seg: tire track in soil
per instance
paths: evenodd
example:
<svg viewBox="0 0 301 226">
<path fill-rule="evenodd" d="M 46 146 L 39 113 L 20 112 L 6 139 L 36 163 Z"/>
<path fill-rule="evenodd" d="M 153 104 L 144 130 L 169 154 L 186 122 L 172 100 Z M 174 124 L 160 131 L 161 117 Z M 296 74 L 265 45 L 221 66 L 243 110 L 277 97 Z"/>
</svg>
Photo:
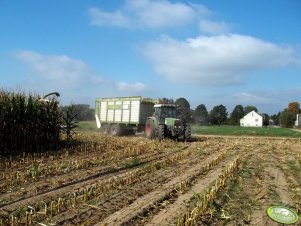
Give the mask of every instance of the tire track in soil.
<svg viewBox="0 0 301 226">
<path fill-rule="evenodd" d="M 70 225 L 79 224 L 84 222 L 88 219 L 89 222 L 98 222 L 117 210 L 122 208 L 134 202 L 138 198 L 147 193 L 151 192 L 156 189 L 163 184 L 168 182 L 172 178 L 176 177 L 181 174 L 185 173 L 190 168 L 194 165 L 199 164 L 199 161 L 203 161 L 208 153 L 203 156 L 195 156 L 196 152 L 194 155 L 185 160 L 178 163 L 172 168 L 168 169 L 163 169 L 159 170 L 150 176 L 145 174 L 145 180 L 143 179 L 139 182 L 135 182 L 135 184 L 125 187 L 119 192 L 115 194 L 106 200 L 102 201 L 97 200 L 97 204 L 93 205 L 93 207 L 81 209 L 76 215 L 71 211 L 62 214 L 53 218 L 54 222 L 55 222 L 59 225 Z M 211 152 L 212 156 L 217 150 Z M 223 152 L 229 152 L 226 148 Z"/>
<path fill-rule="evenodd" d="M 276 203 L 269 197 L 269 189 L 274 186 L 276 193 L 280 196 L 276 199 L 279 201 L 275 204 L 281 204 L 285 205 L 294 206 L 294 203 L 290 196 L 288 189 L 289 187 L 285 175 L 280 168 L 277 167 L 278 163 L 277 159 L 275 157 L 275 152 L 265 153 L 265 157 L 261 160 L 268 164 L 264 167 L 263 188 L 259 195 L 261 200 L 259 200 L 261 208 L 254 211 L 250 219 L 251 219 L 250 225 L 253 226 L 263 225 L 270 226 L 276 226 L 281 225 L 269 218 L 266 212 L 269 207 Z M 297 225 L 297 223 L 296 223 L 292 225 Z"/>
<path fill-rule="evenodd" d="M 68 193 L 71 191 L 77 190 L 83 187 L 94 184 L 113 177 L 117 177 L 131 172 L 137 170 L 143 165 L 151 164 L 151 163 L 159 161 L 163 161 L 167 158 L 171 156 L 179 153 L 179 149 L 175 151 L 167 154 L 163 156 L 157 156 L 150 160 L 149 160 L 129 169 L 130 168 L 123 167 L 117 170 L 117 172 L 113 171 L 97 173 L 81 180 L 72 182 L 62 186 L 56 188 L 49 191 L 43 192 L 34 196 L 13 202 L 5 205 L 0 208 L 0 213 L 9 213 L 20 207 L 30 206 L 39 201 L 49 199 L 54 196 L 57 196 Z M 194 143 L 192 143 L 183 150 L 188 150 L 193 149 Z"/>
<path fill-rule="evenodd" d="M 199 193 L 203 191 L 214 183 L 222 173 L 223 172 L 223 168 L 230 162 L 228 161 L 224 162 L 221 166 L 216 169 L 212 170 L 207 174 L 199 179 L 199 181 L 191 187 L 189 191 L 182 195 L 178 196 L 174 202 L 170 205 L 168 205 L 157 214 L 153 216 L 152 217 L 150 221 L 145 224 L 142 222 L 143 225 L 149 226 L 164 225 L 168 225 L 177 221 L 178 217 L 186 211 L 191 199 L 194 195 L 194 194 Z M 229 161 L 231 161 L 235 158 L 233 158 Z"/>
<path fill-rule="evenodd" d="M 268 176 L 264 179 L 269 181 L 267 183 L 265 186 L 264 190 L 261 195 L 263 199 L 261 201 L 262 204 L 260 209 L 255 211 L 254 212 L 251 217 L 251 221 L 250 225 L 262 225 L 277 226 L 280 224 L 276 222 L 275 222 L 268 217 L 266 211 L 268 208 L 274 204 L 275 203 L 271 201 L 268 196 L 268 191 L 269 187 L 274 186 L 275 186 L 275 190 L 279 196 L 279 203 L 276 204 L 282 204 L 292 206 L 294 206 L 294 204 L 288 193 L 288 185 L 285 178 L 284 173 L 275 167 L 268 167 L 268 168 L 264 170 L 264 173 Z"/>
<path fill-rule="evenodd" d="M 155 189 L 161 184 L 165 183 L 168 179 L 170 177 L 176 176 L 175 173 L 167 173 L 162 175 L 162 170 L 160 175 L 160 173 L 154 175 L 153 173 L 151 179 L 147 178 L 149 175 L 142 178 L 141 177 L 141 181 L 135 182 L 139 184 L 131 184 L 125 187 L 120 191 L 116 193 L 112 191 L 114 194 L 109 197 L 97 202 L 92 208 L 80 208 L 79 212 L 72 214 L 72 210 L 63 213 L 52 218 L 53 222 L 56 222 L 57 225 L 77 225 L 82 223 L 91 222 L 96 222 L 103 217 L 109 215 L 113 211 L 115 211 L 133 202 L 138 198 L 146 193 L 150 192 Z M 96 200 L 101 200 L 101 198 L 97 196 Z M 93 209 L 98 209 L 102 213 L 98 213 L 100 212 Z"/>
<path fill-rule="evenodd" d="M 155 205 L 153 204 L 156 203 L 173 191 L 175 186 L 181 182 L 188 180 L 191 176 L 201 174 L 202 172 L 202 168 L 205 162 L 209 162 L 219 155 L 212 155 L 207 158 L 193 167 L 189 169 L 183 174 L 173 179 L 167 183 L 162 185 L 160 188 L 138 199 L 133 203 L 112 214 L 105 219 L 100 223 L 95 224 L 95 226 L 110 225 L 135 225 L 135 223 L 130 220 L 135 218 L 144 211 L 146 211 Z M 214 170 L 209 170 L 213 172 L 217 170 L 214 166 Z M 222 169 L 223 163 L 222 165 L 217 167 Z M 204 173 L 208 175 L 208 172 Z M 225 163 L 224 161 L 221 162 Z"/>
<path fill-rule="evenodd" d="M 39 195 L 62 188 L 68 186 L 81 182 L 102 176 L 107 174 L 121 172 L 119 171 L 125 170 L 126 167 L 118 167 L 110 170 L 110 166 L 98 166 L 100 167 L 95 167 L 91 169 L 82 169 L 55 176 L 48 178 L 43 178 L 44 180 L 31 183 L 26 187 L 16 191 L 0 195 L 0 200 L 6 200 L 5 205 L 0 206 L 0 208 L 10 205 L 17 202 L 31 197 L 32 196 Z M 153 153 L 155 154 L 141 156 L 139 159 L 141 159 L 140 163 L 135 166 L 138 167 L 156 160 L 167 157 L 180 151 L 176 150 L 171 153 L 163 153 L 158 155 L 158 153 Z M 186 146 L 182 148 L 181 147 L 180 152 L 186 149 L 190 146 Z M 59 186 L 52 186 L 54 181 Z"/>
<path fill-rule="evenodd" d="M 22 161 L 19 156 L 19 160 L 20 164 L 16 163 L 12 165 L 16 165 L 13 169 L 9 167 L 2 170 L 2 175 L 0 175 L 0 194 L 5 195 L 7 189 L 10 193 L 14 190 L 19 189 L 23 186 L 22 191 L 23 194 L 25 185 L 31 186 L 33 182 L 34 183 L 45 178 L 55 176 L 62 175 L 83 169 L 84 170 L 92 169 L 99 166 L 101 164 L 95 165 L 95 160 L 93 160 L 91 164 L 90 159 L 96 159 L 100 162 L 104 159 L 106 159 L 108 163 L 113 163 L 117 161 L 121 161 L 125 158 L 134 157 L 138 155 L 140 156 L 149 152 L 142 151 L 138 149 L 143 154 L 130 154 L 126 151 L 124 156 L 119 156 L 119 159 L 112 160 L 111 157 L 117 153 L 113 150 L 107 151 L 99 150 L 100 145 L 96 143 L 84 143 L 80 146 L 75 146 L 77 150 L 73 150 L 71 146 L 68 150 L 66 149 L 61 150 L 59 153 L 55 152 L 45 153 L 45 156 L 39 154 L 36 156 L 33 155 L 31 160 L 26 159 Z M 3 187 L 7 178 L 7 173 L 14 182 L 14 178 L 18 177 L 17 172 L 19 172 L 24 178 L 26 170 L 31 170 L 34 164 L 40 165 L 43 169 L 47 168 L 46 172 L 40 172 L 41 175 L 35 180 L 26 180 L 13 185 L 13 188 L 7 187 Z M 52 168 L 48 169 L 49 166 L 64 164 L 69 162 L 69 158 L 77 162 L 84 162 L 89 166 L 82 167 L 79 169 L 72 169 L 65 172 L 61 171 L 57 172 L 53 176 Z M 159 149 L 168 149 L 168 146 L 164 145 L 159 145 L 161 146 Z M 181 150 L 181 146 L 188 145 L 183 143 L 178 143 L 177 145 Z M 5 160 L 0 159 L 0 165 L 4 164 Z M 152 152 L 158 154 L 158 150 Z M 133 146 L 136 143 L 130 142 Z M 140 139 L 136 140 L 138 144 Z M 26 165 L 21 163 L 27 162 Z M 30 190 L 36 190 L 35 188 Z"/>
</svg>

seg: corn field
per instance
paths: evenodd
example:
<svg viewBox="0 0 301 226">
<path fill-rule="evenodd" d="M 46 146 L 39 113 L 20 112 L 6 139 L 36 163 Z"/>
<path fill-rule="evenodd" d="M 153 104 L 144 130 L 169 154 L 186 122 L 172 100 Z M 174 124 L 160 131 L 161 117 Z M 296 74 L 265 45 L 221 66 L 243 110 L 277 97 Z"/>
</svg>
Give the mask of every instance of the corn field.
<svg viewBox="0 0 301 226">
<path fill-rule="evenodd" d="M 38 95 L 26 95 L 21 92 L 12 92 L 0 90 L 0 149 L 1 153 L 6 155 L 25 152 L 28 153 L 36 152 L 41 150 L 53 148 L 57 147 L 59 139 L 60 125 L 60 115 L 58 109 L 58 101 L 42 101 Z"/>
<path fill-rule="evenodd" d="M 301 141 L 297 139 L 232 137 L 202 137 L 190 143 L 167 140 L 161 142 L 140 137 L 111 137 L 96 133 L 77 133 L 76 138 L 79 142 L 73 146 L 63 147 L 55 151 L 46 151 L 33 154 L 23 154 L 10 158 L 0 159 L 0 225 L 162 225 L 175 225 L 179 226 L 202 225 L 268 225 L 274 223 L 266 216 L 266 210 L 269 206 L 277 204 L 288 205 L 299 214 L 301 213 Z"/>
</svg>

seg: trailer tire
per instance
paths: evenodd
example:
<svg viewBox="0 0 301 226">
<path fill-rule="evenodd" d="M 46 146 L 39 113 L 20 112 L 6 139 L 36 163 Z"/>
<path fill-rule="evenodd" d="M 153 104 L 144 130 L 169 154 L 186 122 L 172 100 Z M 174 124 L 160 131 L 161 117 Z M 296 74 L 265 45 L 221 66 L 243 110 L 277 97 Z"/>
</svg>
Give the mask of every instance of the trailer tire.
<svg viewBox="0 0 301 226">
<path fill-rule="evenodd" d="M 113 124 L 112 126 L 111 124 L 110 131 L 110 135 L 115 136 L 120 136 L 122 133 L 122 129 L 119 124 Z"/>
<path fill-rule="evenodd" d="M 109 135 L 110 133 L 110 129 L 111 129 L 110 125 L 106 125 L 105 127 L 104 125 L 104 133 L 105 135 Z"/>
<path fill-rule="evenodd" d="M 129 129 L 125 130 L 125 135 L 128 136 L 134 136 L 135 135 L 135 131 L 132 129 Z"/>
<path fill-rule="evenodd" d="M 146 122 L 145 129 L 145 136 L 149 139 L 153 139 L 155 137 L 154 124 L 152 119 L 148 119 Z"/>
<path fill-rule="evenodd" d="M 184 141 L 190 141 L 191 139 L 191 129 L 190 125 L 185 125 L 184 130 Z"/>
<path fill-rule="evenodd" d="M 165 137 L 165 125 L 159 125 L 158 128 L 158 138 L 160 141 L 164 139 Z"/>
</svg>

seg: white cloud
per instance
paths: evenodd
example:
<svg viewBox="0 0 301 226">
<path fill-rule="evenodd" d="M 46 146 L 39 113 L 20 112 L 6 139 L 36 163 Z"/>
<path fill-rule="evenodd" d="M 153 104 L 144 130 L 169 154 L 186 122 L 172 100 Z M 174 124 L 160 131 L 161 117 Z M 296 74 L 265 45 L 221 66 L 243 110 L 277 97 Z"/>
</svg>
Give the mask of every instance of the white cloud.
<svg viewBox="0 0 301 226">
<path fill-rule="evenodd" d="M 138 20 L 140 24 L 149 27 L 157 28 L 164 27 L 170 27 L 182 25 L 192 21 L 196 14 L 195 9 L 185 4 L 179 3 L 172 3 L 168 1 L 148 0 L 128 0 L 126 3 L 126 7 Z"/>
<path fill-rule="evenodd" d="M 166 37 L 162 38 L 160 41 L 147 44 L 143 51 L 145 55 L 152 63 L 156 72 L 167 79 L 175 81 L 217 85 L 222 84 L 234 84 L 242 81 L 245 74 L 252 71 L 259 70 L 278 68 L 301 63 L 301 59 L 296 56 L 296 51 L 288 47 L 284 47 L 249 36 L 233 34 L 214 36 L 200 36 L 193 39 L 189 39 L 185 41 L 180 41 Z"/>
<path fill-rule="evenodd" d="M 104 25 L 130 28 L 128 27 L 151 28 L 163 28 L 170 27 L 181 26 L 196 20 L 198 16 L 205 16 L 210 14 L 208 9 L 204 6 L 200 5 L 191 5 L 180 3 L 172 3 L 166 0 L 127 0 L 122 8 L 112 12 L 107 12 L 101 9 L 93 7 L 89 9 L 89 14 L 91 21 L 91 25 L 102 26 L 106 26 Z"/>
<path fill-rule="evenodd" d="M 118 90 L 123 91 L 131 91 L 135 92 L 139 91 L 143 91 L 147 90 L 147 89 L 146 85 L 142 84 L 144 83 L 136 82 L 132 84 L 124 82 L 117 82 L 116 85 L 118 89 Z"/>
<path fill-rule="evenodd" d="M 235 100 L 236 103 L 238 101 L 239 103 L 251 105 L 249 104 L 271 104 L 271 98 L 269 98 L 264 95 L 255 94 L 243 92 L 239 93 L 237 93 L 230 96 L 229 99 L 231 100 Z"/>
<path fill-rule="evenodd" d="M 147 90 L 147 87 L 142 83 L 138 82 L 131 84 L 123 81 L 117 82 L 111 80 L 93 73 L 88 64 L 81 60 L 74 59 L 65 55 L 45 55 L 32 51 L 23 50 L 15 52 L 15 56 L 31 69 L 30 76 L 28 76 L 24 79 L 26 82 L 22 84 L 22 88 L 40 92 L 41 94 L 54 91 L 58 91 L 64 99 L 69 101 L 64 101 L 65 105 L 71 102 L 82 103 L 88 103 L 93 105 L 94 99 L 100 95 L 108 94 L 121 95 L 117 92 L 126 91 L 131 95 Z"/>
<path fill-rule="evenodd" d="M 106 12 L 101 10 L 97 8 L 90 8 L 89 10 L 89 14 L 91 18 L 91 24 L 97 26 L 104 26 L 106 25 L 111 26 L 124 27 L 128 27 L 130 26 L 130 22 L 126 15 L 119 11 L 116 11 L 112 13 Z"/>
<path fill-rule="evenodd" d="M 154 29 L 176 27 L 192 24 L 199 27 L 200 32 L 206 34 L 215 34 L 230 33 L 232 26 L 223 21 L 219 22 L 213 21 L 214 13 L 202 4 L 187 4 L 180 2 L 173 2 L 166 0 L 126 0 L 124 5 L 115 11 L 109 12 L 99 8 L 93 7 L 88 10 L 91 22 L 91 25 L 98 26 L 111 26 L 127 28 L 143 28 Z"/>
<path fill-rule="evenodd" d="M 39 53 L 32 51 L 20 50 L 15 53 L 16 57 L 30 67 L 38 76 L 43 77 L 46 85 L 55 84 L 59 87 L 78 87 L 84 84 L 91 83 L 97 83 L 99 84 L 105 81 L 102 77 L 94 75 L 91 70 L 87 64 L 81 60 L 73 59 L 65 55 L 43 55 Z"/>
<path fill-rule="evenodd" d="M 199 26 L 200 24 L 200 28 L 201 32 L 208 34 L 222 34 L 229 33 L 231 30 L 231 26 L 223 21 L 221 22 L 214 22 L 209 20 L 203 19 L 205 20 L 201 20 Z"/>
</svg>

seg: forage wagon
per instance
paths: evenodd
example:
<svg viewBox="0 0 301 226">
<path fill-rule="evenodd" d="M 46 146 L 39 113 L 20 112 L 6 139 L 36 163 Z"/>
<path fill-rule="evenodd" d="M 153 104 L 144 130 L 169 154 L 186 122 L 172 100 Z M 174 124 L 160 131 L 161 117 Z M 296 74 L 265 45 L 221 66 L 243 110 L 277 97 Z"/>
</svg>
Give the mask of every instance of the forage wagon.
<svg viewBox="0 0 301 226">
<path fill-rule="evenodd" d="M 184 123 L 184 121 L 176 117 L 177 107 L 173 104 L 160 104 L 158 99 L 145 98 L 141 96 L 133 96 L 131 97 L 96 98 L 95 103 L 95 115 L 97 127 L 99 128 L 103 127 L 106 134 L 110 134 L 114 136 L 129 134 L 133 134 L 138 131 L 144 131 L 147 138 L 151 139 L 156 138 L 160 140 L 166 137 L 170 137 L 187 141 L 191 136 L 191 130 L 189 124 Z"/>
</svg>

